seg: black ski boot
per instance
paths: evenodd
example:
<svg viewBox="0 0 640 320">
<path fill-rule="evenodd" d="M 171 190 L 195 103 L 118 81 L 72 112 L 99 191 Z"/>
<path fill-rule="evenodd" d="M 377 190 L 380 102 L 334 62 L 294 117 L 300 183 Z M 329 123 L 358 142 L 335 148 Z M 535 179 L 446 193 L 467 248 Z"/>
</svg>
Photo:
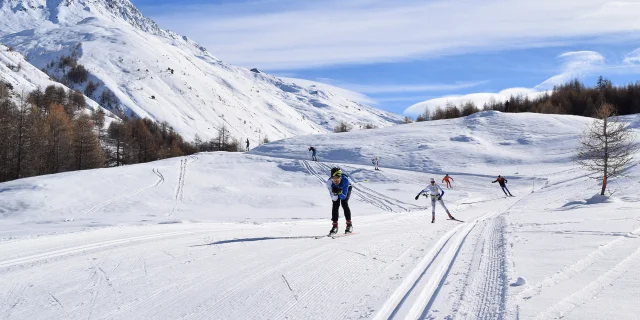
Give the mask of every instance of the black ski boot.
<svg viewBox="0 0 640 320">
<path fill-rule="evenodd" d="M 432 219 L 431 223 L 434 223 L 435 221 L 435 217 L 432 217 Z"/>
<path fill-rule="evenodd" d="M 337 234 L 338 230 L 338 228 L 337 224 L 334 224 L 330 231 L 328 236 L 332 236 L 336 234 Z"/>
<path fill-rule="evenodd" d="M 458 220 L 456 219 L 450 214 L 448 214 L 449 219 L 454 220 Z"/>
<path fill-rule="evenodd" d="M 352 233 L 353 228 L 352 225 L 353 224 L 349 224 L 347 226 L 346 225 L 345 234 Z"/>
</svg>

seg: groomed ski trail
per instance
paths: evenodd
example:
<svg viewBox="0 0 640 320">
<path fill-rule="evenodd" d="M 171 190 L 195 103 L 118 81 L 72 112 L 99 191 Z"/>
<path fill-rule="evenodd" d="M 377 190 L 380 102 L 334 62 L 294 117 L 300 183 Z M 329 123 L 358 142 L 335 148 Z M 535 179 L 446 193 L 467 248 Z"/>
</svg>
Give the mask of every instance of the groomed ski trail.
<svg viewBox="0 0 640 320">
<path fill-rule="evenodd" d="M 538 314 L 535 318 L 536 320 L 549 319 L 560 319 L 564 317 L 573 310 L 593 299 L 602 291 L 611 286 L 614 281 L 624 276 L 630 268 L 640 265 L 640 246 L 636 245 L 636 250 L 621 261 L 608 271 L 598 277 L 587 285 Z"/>
<path fill-rule="evenodd" d="M 454 310 L 453 318 L 458 319 L 505 319 L 507 287 L 506 243 L 504 234 L 506 222 L 504 216 L 497 216 L 479 223 L 482 226 L 477 233 L 473 254 L 465 279 L 463 289 L 460 295 L 459 301 L 454 302 L 453 310 Z"/>
<path fill-rule="evenodd" d="M 516 204 L 519 200 L 511 202 L 506 208 L 496 210 L 468 222 L 459 224 L 442 236 L 437 242 L 389 297 L 373 318 L 377 320 L 388 319 L 421 319 L 427 317 L 437 297 L 457 259 L 459 253 L 470 234 L 477 225 L 498 218 Z M 492 272 L 480 280 L 478 291 L 485 289 L 489 290 L 484 297 L 472 303 L 476 304 L 475 313 L 469 319 L 490 319 L 501 319 L 505 306 L 505 270 L 498 268 L 498 272 Z M 491 246 L 496 252 L 492 254 L 497 257 L 503 255 L 500 251 L 500 235 L 496 232 L 490 235 Z M 491 264 L 492 260 L 485 260 L 485 264 Z M 498 236 L 497 240 L 491 238 Z"/>
<path fill-rule="evenodd" d="M 0 260 L 0 270 L 13 267 L 22 267 L 29 266 L 58 259 L 62 257 L 72 256 L 86 252 L 97 250 L 103 250 L 115 247 L 121 247 L 127 245 L 135 245 L 140 242 L 149 242 L 154 240 L 163 239 L 174 237 L 178 237 L 194 233 L 195 232 L 167 232 L 140 236 L 136 236 L 100 242 L 78 246 L 72 246 L 67 248 L 55 250 L 49 250 L 45 252 L 32 253 L 14 258 L 4 260 Z"/>
</svg>

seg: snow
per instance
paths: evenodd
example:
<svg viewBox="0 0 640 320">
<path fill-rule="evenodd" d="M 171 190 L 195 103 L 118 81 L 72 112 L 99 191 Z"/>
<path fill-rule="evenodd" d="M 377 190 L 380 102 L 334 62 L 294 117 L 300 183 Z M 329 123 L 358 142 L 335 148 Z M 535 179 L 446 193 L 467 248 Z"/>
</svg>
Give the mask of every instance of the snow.
<svg viewBox="0 0 640 320">
<path fill-rule="evenodd" d="M 50 77 L 32 65 L 19 53 L 14 51 L 10 51 L 8 47 L 0 44 L 0 80 L 13 86 L 14 97 L 12 97 L 17 103 L 19 98 L 16 94 L 28 93 L 38 88 L 43 89 L 51 85 L 63 87 L 69 91 L 69 88 L 61 84 L 50 79 Z M 100 107 L 94 100 L 85 97 L 89 109 L 96 110 Z M 112 115 L 110 111 L 102 109 L 108 115 Z"/>
<path fill-rule="evenodd" d="M 266 136 L 272 141 L 297 135 L 331 132 L 341 120 L 354 125 L 355 129 L 371 124 L 380 127 L 403 122 L 401 116 L 363 105 L 365 98 L 355 93 L 329 86 L 310 87 L 307 81 L 290 79 L 282 80 L 271 75 L 225 64 L 200 46 L 187 38 L 159 28 L 152 20 L 146 18 L 127 0 L 83 0 L 71 1 L 11 0 L 0 2 L 0 42 L 11 46 L 25 55 L 28 61 L 38 68 L 43 68 L 63 55 L 77 54 L 80 62 L 91 74 L 90 80 L 101 84 L 93 96 L 98 97 L 104 88 L 111 89 L 121 102 L 123 111 L 159 121 L 166 121 L 178 132 L 188 139 L 193 139 L 197 133 L 202 139 L 211 139 L 224 124 L 233 136 L 243 141 L 248 138 L 255 147 Z M 15 11 L 15 7 L 22 4 L 27 9 Z M 86 84 L 81 84 L 76 89 L 83 90 Z"/>
<path fill-rule="evenodd" d="M 413 124 L 346 133 L 300 136 L 261 146 L 248 153 L 206 153 L 136 165 L 35 177 L 0 184 L 0 317 L 11 319 L 45 318 L 154 319 L 496 319 L 636 319 L 640 309 L 636 301 L 640 293 L 640 199 L 636 191 L 640 183 L 638 166 L 631 167 L 626 177 L 610 180 L 612 194 L 598 197 L 599 183 L 569 161 L 578 136 L 590 119 L 569 116 L 486 112 L 465 118 Z M 329 231 L 331 205 L 324 181 L 333 165 L 340 165 L 355 182 L 351 202 L 355 235 L 333 239 L 321 236 Z M 425 199 L 413 200 L 431 176 L 440 181 L 446 172 L 455 180 L 443 199 L 455 217 L 465 222 L 447 220 L 440 207 L 436 208 L 436 223 L 430 224 L 431 209 Z M 505 197 L 493 181 L 498 174 L 505 176 L 514 197 Z M 310 161 L 309 145 L 317 146 L 319 162 Z M 373 170 L 370 160 L 380 156 L 380 171 Z"/>
<path fill-rule="evenodd" d="M 8 83 L 13 87 L 10 98 L 16 105 L 20 105 L 22 99 L 21 95 L 26 94 L 37 89 L 42 90 L 51 85 L 64 88 L 70 90 L 67 86 L 52 80 L 49 76 L 26 61 L 20 53 L 14 51 L 10 51 L 8 47 L 0 44 L 0 81 Z M 87 107 L 84 112 L 101 109 L 105 114 L 105 127 L 109 126 L 111 122 L 120 120 L 118 117 L 108 110 L 103 108 L 95 101 L 85 96 L 86 105 Z"/>
</svg>

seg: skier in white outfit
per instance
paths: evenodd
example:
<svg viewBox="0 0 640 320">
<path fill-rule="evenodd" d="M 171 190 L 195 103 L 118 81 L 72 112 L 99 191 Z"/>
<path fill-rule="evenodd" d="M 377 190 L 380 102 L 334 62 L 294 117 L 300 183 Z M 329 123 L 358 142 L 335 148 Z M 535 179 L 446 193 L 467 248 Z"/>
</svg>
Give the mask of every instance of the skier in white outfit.
<svg viewBox="0 0 640 320">
<path fill-rule="evenodd" d="M 432 223 L 436 222 L 435 221 L 435 214 L 436 200 L 440 203 L 445 210 L 448 215 L 449 219 L 457 220 L 450 214 L 442 199 L 443 194 L 444 196 L 444 191 L 439 185 L 435 183 L 435 179 L 431 178 L 430 185 L 421 191 L 415 198 L 417 200 L 422 193 L 427 197 L 431 199 L 432 209 Z"/>
</svg>

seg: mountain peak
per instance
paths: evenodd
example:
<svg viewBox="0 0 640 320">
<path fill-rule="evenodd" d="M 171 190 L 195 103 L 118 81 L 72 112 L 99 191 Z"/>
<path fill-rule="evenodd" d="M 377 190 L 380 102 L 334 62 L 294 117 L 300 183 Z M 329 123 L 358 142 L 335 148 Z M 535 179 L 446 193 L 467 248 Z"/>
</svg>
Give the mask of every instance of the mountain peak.
<svg viewBox="0 0 640 320">
<path fill-rule="evenodd" d="M 43 25 L 48 22 L 60 25 L 74 25 L 88 17 L 100 16 L 111 20 L 114 18 L 123 20 L 135 28 L 142 31 L 157 35 L 169 36 L 173 38 L 179 37 L 177 35 L 167 31 L 162 30 L 152 19 L 147 18 L 128 0 L 0 0 L 0 11 L 6 14 L 10 12 L 23 20 L 28 18 L 31 24 Z M 0 24 L 2 33 L 22 30 L 23 25 L 16 26 Z"/>
</svg>

